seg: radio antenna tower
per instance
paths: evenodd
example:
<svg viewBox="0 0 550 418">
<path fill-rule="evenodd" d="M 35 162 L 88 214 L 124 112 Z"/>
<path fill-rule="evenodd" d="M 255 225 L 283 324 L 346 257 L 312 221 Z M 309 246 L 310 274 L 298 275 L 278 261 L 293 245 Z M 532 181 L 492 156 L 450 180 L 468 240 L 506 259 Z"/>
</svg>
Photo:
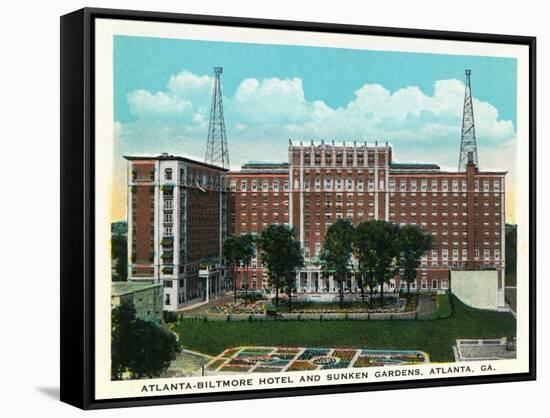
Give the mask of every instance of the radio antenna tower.
<svg viewBox="0 0 550 418">
<path fill-rule="evenodd" d="M 462 127 L 460 153 L 458 171 L 465 171 L 469 153 L 470 153 L 473 158 L 473 163 L 478 165 L 478 160 L 476 140 L 475 129 L 473 105 L 470 78 L 471 72 L 470 68 L 465 70 L 466 80 L 464 102 Z"/>
<path fill-rule="evenodd" d="M 207 143 L 207 147 L 205 157 L 205 163 L 221 166 L 223 168 L 229 168 L 229 161 L 227 141 L 223 110 L 222 92 L 220 76 L 223 70 L 223 67 L 214 67 L 214 82 L 213 87 Z"/>
</svg>

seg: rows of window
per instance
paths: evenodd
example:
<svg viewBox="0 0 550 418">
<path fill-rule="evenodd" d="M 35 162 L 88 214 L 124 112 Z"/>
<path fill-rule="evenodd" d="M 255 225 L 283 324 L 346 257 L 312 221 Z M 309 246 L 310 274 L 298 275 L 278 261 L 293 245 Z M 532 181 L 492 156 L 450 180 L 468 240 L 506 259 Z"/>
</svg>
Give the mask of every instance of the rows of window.
<svg viewBox="0 0 550 418">
<path fill-rule="evenodd" d="M 450 180 L 446 179 L 434 179 L 430 180 L 426 179 L 390 179 L 389 184 L 389 191 L 414 192 L 467 192 L 468 188 L 466 179 L 459 180 L 459 179 Z M 495 179 L 493 180 L 486 179 L 482 180 L 474 180 L 474 191 L 479 192 L 500 192 L 501 179 Z"/>
<path fill-rule="evenodd" d="M 377 162 L 380 167 L 384 165 L 386 161 L 385 150 L 378 152 L 378 157 L 376 157 L 374 152 L 363 149 L 350 148 L 346 150 L 341 149 L 327 152 L 320 151 L 312 153 L 308 151 L 303 152 L 302 159 L 304 166 L 315 166 L 319 167 L 332 166 L 342 167 L 343 166 L 363 166 L 374 167 Z M 295 151 L 296 153 L 294 161 L 299 160 L 299 151 Z"/>
<path fill-rule="evenodd" d="M 273 191 L 277 192 L 281 190 L 289 191 L 289 180 L 276 180 L 240 180 L 239 182 L 236 180 L 230 180 L 230 191 L 237 191 L 237 184 L 239 183 L 240 186 L 239 191 L 262 191 L 266 192 L 269 191 Z"/>
</svg>

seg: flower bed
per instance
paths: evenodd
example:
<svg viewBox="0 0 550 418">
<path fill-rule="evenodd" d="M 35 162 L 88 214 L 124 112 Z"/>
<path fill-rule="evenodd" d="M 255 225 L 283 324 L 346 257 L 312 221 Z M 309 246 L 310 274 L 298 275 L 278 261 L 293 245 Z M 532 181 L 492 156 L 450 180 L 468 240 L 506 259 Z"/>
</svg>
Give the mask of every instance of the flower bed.
<svg viewBox="0 0 550 418">
<path fill-rule="evenodd" d="M 316 370 L 317 366 L 313 364 L 308 361 L 304 361 L 296 360 L 288 367 L 287 371 L 299 371 Z"/>
<path fill-rule="evenodd" d="M 230 358 L 232 357 L 240 351 L 242 349 L 239 347 L 237 348 L 233 348 L 227 349 L 222 353 L 221 357 L 226 358 Z"/>
<path fill-rule="evenodd" d="M 342 360 L 346 360 L 351 361 L 351 359 L 355 356 L 356 350 L 335 350 L 332 354 L 332 356 L 336 357 Z"/>
<path fill-rule="evenodd" d="M 239 373 L 254 372 L 269 372 L 315 370 L 352 368 L 407 364 L 416 364 L 429 362 L 426 353 L 413 350 L 388 350 L 366 349 L 340 348 L 335 349 L 310 347 L 305 348 L 295 347 L 248 347 L 235 347 L 227 349 L 209 364 L 207 368 L 214 371 Z"/>
<path fill-rule="evenodd" d="M 267 301 L 258 301 L 258 302 L 247 304 L 240 302 L 229 302 L 216 305 L 210 308 L 209 313 L 222 314 L 265 314 L 267 307 Z"/>
<path fill-rule="evenodd" d="M 339 361 L 341 362 L 330 364 L 324 365 L 322 368 L 323 370 L 328 369 L 339 369 L 348 368 L 350 363 L 349 361 Z"/>
<path fill-rule="evenodd" d="M 405 298 L 397 298 L 395 297 L 386 299 L 383 306 L 380 306 L 380 301 L 375 299 L 372 304 L 360 302 L 344 302 L 341 307 L 338 302 L 293 302 L 291 313 L 300 314 L 319 314 L 342 313 L 396 313 L 408 311 L 407 302 Z M 288 307 L 280 303 L 279 311 L 282 313 L 288 313 Z"/>
<path fill-rule="evenodd" d="M 243 373 L 248 372 L 251 368 L 251 366 L 245 367 L 245 366 L 228 364 L 224 366 L 219 370 L 226 372 L 232 372 Z"/>
<path fill-rule="evenodd" d="M 354 368 L 363 367 L 369 367 L 374 365 L 372 359 L 368 357 L 361 356 L 359 357 L 358 357 L 353 366 Z"/>
<path fill-rule="evenodd" d="M 271 353 L 273 350 L 273 348 L 264 348 L 248 347 L 244 347 L 240 353 L 239 352 L 239 356 L 248 355 L 258 355 Z"/>
<path fill-rule="evenodd" d="M 225 363 L 227 361 L 224 359 L 217 359 L 210 363 L 207 367 L 209 369 L 214 370 L 218 369 L 221 365 Z"/>
<path fill-rule="evenodd" d="M 331 351 L 328 349 L 307 348 L 298 358 L 300 360 L 309 360 L 315 357 L 323 356 L 328 354 Z"/>
</svg>

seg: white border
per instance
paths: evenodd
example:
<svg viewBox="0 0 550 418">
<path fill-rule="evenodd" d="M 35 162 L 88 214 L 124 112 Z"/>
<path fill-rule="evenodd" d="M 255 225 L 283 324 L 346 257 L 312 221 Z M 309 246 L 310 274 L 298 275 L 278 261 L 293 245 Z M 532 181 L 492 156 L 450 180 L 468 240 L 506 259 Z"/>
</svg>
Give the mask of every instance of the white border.
<svg viewBox="0 0 550 418">
<path fill-rule="evenodd" d="M 517 201 L 527 205 L 529 201 L 529 143 L 529 52 L 527 46 L 519 45 L 421 39 L 263 29 L 122 20 L 95 19 L 95 115 L 96 119 L 95 130 L 95 228 L 96 232 L 95 259 L 95 325 L 95 399 L 101 399 L 215 392 L 220 392 L 216 389 L 202 389 L 180 390 L 157 393 L 141 393 L 143 384 L 160 384 L 180 382 L 216 381 L 219 377 L 167 379 L 150 379 L 138 381 L 123 381 L 111 382 L 110 377 L 110 301 L 110 264 L 110 196 L 113 173 L 114 140 L 113 69 L 113 35 L 121 35 L 250 43 L 318 46 L 372 50 L 508 57 L 517 59 Z M 518 228 L 517 334 L 518 340 L 517 359 L 490 362 L 496 369 L 491 372 L 480 372 L 480 362 L 461 363 L 472 367 L 476 372 L 455 374 L 451 377 L 528 372 L 529 290 L 528 286 L 529 268 L 529 214 L 526 206 L 523 210 L 515 209 Z M 245 376 L 253 380 L 253 385 L 247 389 L 261 389 L 291 387 L 308 387 L 328 384 L 325 377 L 334 370 L 314 372 L 323 378 L 317 383 L 284 383 L 260 387 L 257 380 L 260 376 Z M 350 383 L 397 380 L 420 380 L 427 377 L 450 377 L 447 375 L 440 376 L 406 377 L 377 379 L 373 377 L 345 382 Z M 294 372 L 283 375 L 292 376 L 294 381 L 312 372 Z M 378 368 L 368 368 L 369 376 L 373 376 Z M 425 370 L 432 366 L 413 366 Z M 242 386 L 232 390 L 243 390 Z M 238 378 L 244 375 L 233 375 Z"/>
</svg>

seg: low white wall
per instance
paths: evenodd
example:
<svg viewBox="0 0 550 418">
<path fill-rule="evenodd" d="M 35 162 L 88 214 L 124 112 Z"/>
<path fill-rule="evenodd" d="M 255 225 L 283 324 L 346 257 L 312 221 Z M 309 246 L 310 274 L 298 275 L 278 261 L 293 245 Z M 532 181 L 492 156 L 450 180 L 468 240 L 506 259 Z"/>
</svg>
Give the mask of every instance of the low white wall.
<svg viewBox="0 0 550 418">
<path fill-rule="evenodd" d="M 472 307 L 480 309 L 487 309 L 496 310 L 504 307 L 503 300 L 503 287 L 499 291 L 498 276 L 497 270 L 477 270 L 455 271 L 451 270 L 451 292 L 457 296 L 462 302 Z"/>
</svg>

